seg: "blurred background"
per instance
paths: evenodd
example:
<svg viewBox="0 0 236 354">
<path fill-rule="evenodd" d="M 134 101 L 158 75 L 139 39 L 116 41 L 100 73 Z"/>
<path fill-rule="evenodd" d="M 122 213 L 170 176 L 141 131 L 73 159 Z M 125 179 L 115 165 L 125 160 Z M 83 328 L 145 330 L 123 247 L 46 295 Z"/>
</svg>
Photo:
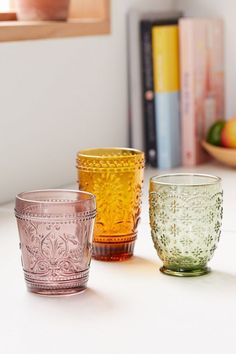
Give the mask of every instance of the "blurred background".
<svg viewBox="0 0 236 354">
<path fill-rule="evenodd" d="M 128 146 L 128 90 L 127 67 L 127 30 L 126 21 L 128 11 L 133 7 L 147 11 L 182 10 L 186 15 L 201 16 L 222 16 L 225 22 L 225 32 L 226 116 L 235 115 L 236 103 L 234 96 L 234 81 L 236 75 L 235 56 L 235 21 L 236 3 L 232 0 L 116 0 L 111 0 L 111 29 L 110 34 L 85 36 L 70 38 L 15 41 L 0 42 L 0 115 L 1 119 L 0 138 L 0 164 L 1 168 L 0 185 L 0 202 L 11 200 L 15 194 L 24 190 L 62 186 L 76 181 L 75 159 L 77 150 L 91 147 L 114 146 Z M 7 12 L 9 4 L 7 0 L 0 0 L 0 12 Z M 0 35 L 4 31 L 0 24 Z"/>
</svg>

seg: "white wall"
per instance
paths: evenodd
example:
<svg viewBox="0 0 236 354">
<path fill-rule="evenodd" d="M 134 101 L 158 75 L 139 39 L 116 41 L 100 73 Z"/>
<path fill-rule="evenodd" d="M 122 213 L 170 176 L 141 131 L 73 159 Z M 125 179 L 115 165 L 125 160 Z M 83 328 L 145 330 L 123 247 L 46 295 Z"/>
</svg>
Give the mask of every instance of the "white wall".
<svg viewBox="0 0 236 354">
<path fill-rule="evenodd" d="M 174 4 L 177 9 L 183 9 L 186 15 L 197 16 L 218 16 L 223 18 L 225 22 L 225 69 L 226 73 L 225 82 L 226 114 L 226 119 L 236 115 L 235 85 L 236 79 L 236 67 L 235 63 L 236 53 L 236 47 L 235 42 L 236 34 L 235 27 L 236 1 L 234 0 L 175 0 Z"/>
<path fill-rule="evenodd" d="M 128 9 L 133 6 L 149 9 L 168 9 L 172 7 L 174 0 L 112 0 L 112 34 L 108 36 L 88 37 L 72 39 L 33 41 L 13 43 L 0 43 L 0 177 L 0 202 L 9 200 L 18 192 L 25 190 L 54 187 L 76 181 L 75 160 L 76 151 L 84 148 L 100 146 L 126 146 L 128 140 L 127 133 L 127 82 L 126 49 L 126 14 Z"/>
</svg>

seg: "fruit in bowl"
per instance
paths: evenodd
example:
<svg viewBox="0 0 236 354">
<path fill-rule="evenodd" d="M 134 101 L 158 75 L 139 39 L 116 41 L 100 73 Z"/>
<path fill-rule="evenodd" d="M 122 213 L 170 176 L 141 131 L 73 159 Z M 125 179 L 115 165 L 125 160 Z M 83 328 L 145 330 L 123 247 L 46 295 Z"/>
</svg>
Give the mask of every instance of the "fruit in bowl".
<svg viewBox="0 0 236 354">
<path fill-rule="evenodd" d="M 207 142 L 213 145 L 220 146 L 221 144 L 221 134 L 226 122 L 224 120 L 220 120 L 216 122 L 210 127 L 210 128 L 207 135 Z"/>
<path fill-rule="evenodd" d="M 235 148 L 236 150 L 236 118 L 233 118 L 226 122 L 225 123 L 221 131 L 221 145 L 225 147 L 231 148 Z"/>
<path fill-rule="evenodd" d="M 217 160 L 227 165 L 232 167 L 236 167 L 236 119 L 235 117 L 227 121 L 220 120 L 214 123 L 210 128 L 208 132 L 206 141 L 203 141 L 202 145 L 209 154 Z"/>
</svg>

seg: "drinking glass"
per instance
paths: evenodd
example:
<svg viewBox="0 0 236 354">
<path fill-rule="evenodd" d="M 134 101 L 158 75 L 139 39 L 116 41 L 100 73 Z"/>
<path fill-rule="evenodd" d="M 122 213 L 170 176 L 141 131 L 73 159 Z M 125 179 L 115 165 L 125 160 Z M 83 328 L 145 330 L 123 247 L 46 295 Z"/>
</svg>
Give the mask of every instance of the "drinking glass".
<svg viewBox="0 0 236 354">
<path fill-rule="evenodd" d="M 222 203 L 223 199 L 223 195 L 220 178 L 215 176 L 199 174 L 170 174 L 152 177 L 150 181 L 150 220 L 151 232 L 154 245 L 160 258 L 163 262 L 163 266 L 160 270 L 166 274 L 180 276 L 195 276 L 204 274 L 210 271 L 206 264 L 211 259 L 216 248 L 220 237 L 223 211 Z"/>
<path fill-rule="evenodd" d="M 47 295 L 62 295 L 76 293 L 85 289 L 88 279 L 91 256 L 94 222 L 96 211 L 95 198 L 92 194 L 80 191 L 66 190 L 40 190 L 21 193 L 16 196 L 15 214 L 17 221 L 20 239 L 20 245 L 22 256 L 22 264 L 27 287 L 30 292 Z"/>
<path fill-rule="evenodd" d="M 97 206 L 97 213 L 93 246 L 93 258 L 106 261 L 117 261 L 124 260 L 132 256 L 137 235 L 137 227 L 140 216 L 141 200 L 141 193 L 143 181 L 144 159 L 144 153 L 138 150 L 121 148 L 102 148 L 80 151 L 77 155 L 77 164 L 79 189 L 91 192 L 96 196 Z"/>
</svg>

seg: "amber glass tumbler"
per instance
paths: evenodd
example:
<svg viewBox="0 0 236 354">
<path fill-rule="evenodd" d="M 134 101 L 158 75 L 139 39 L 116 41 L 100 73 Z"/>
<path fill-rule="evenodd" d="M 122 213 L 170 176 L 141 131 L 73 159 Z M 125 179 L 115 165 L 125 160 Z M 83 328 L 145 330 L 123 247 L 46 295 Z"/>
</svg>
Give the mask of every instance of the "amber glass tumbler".
<svg viewBox="0 0 236 354">
<path fill-rule="evenodd" d="M 78 191 L 66 190 L 42 190 L 20 193 L 16 198 L 15 215 L 16 215 L 20 239 L 20 246 L 22 254 L 22 264 L 28 291 L 44 295 L 62 295 L 76 293 L 85 289 L 88 280 L 89 270 L 92 252 L 92 243 L 94 222 L 96 210 L 95 202 L 95 198 L 92 194 Z"/>
<path fill-rule="evenodd" d="M 80 151 L 77 155 L 77 159 L 78 179 L 79 189 L 93 193 L 96 197 L 97 205 L 97 213 L 93 246 L 93 258 L 105 261 L 119 261 L 124 260 L 132 256 L 137 235 L 137 227 L 140 216 L 141 200 L 141 194 L 143 181 L 144 163 L 144 153 L 138 150 L 122 148 L 102 148 Z"/>
</svg>

